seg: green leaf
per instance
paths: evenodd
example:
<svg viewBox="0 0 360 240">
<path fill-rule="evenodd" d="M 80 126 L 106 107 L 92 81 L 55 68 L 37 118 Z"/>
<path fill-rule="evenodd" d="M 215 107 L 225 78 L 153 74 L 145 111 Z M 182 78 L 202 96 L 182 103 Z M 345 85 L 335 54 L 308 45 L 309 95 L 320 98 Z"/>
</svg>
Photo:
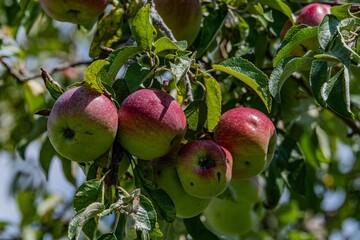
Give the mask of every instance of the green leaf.
<svg viewBox="0 0 360 240">
<path fill-rule="evenodd" d="M 236 78 L 244 83 L 256 92 L 265 105 L 268 111 L 270 112 L 272 103 L 272 100 L 269 88 L 269 80 L 266 74 L 260 70 L 252 63 L 247 60 L 240 57 L 233 57 L 218 64 L 214 64 L 213 69 L 222 71 Z"/>
<path fill-rule="evenodd" d="M 52 79 L 52 78 L 45 70 L 41 69 L 41 76 L 44 82 L 47 89 L 52 97 L 52 98 L 56 100 L 63 92 L 64 94 L 64 90 L 60 85 L 60 84 Z"/>
<path fill-rule="evenodd" d="M 216 80 L 215 78 L 210 75 L 206 73 L 202 72 L 202 76 L 204 80 L 206 91 L 206 98 L 205 98 L 207 109 L 207 126 L 208 130 L 212 131 L 217 126 L 222 110 L 222 95 L 220 85 Z"/>
<path fill-rule="evenodd" d="M 99 93 L 103 93 L 105 92 L 105 88 L 103 84 L 102 85 L 102 81 L 107 82 L 108 82 L 107 74 L 109 66 L 109 62 L 105 60 L 96 60 L 87 67 L 84 74 L 84 81 L 87 86 L 99 92 Z"/>
<path fill-rule="evenodd" d="M 266 5 L 274 9 L 275 9 L 284 14 L 289 18 L 292 23 L 294 23 L 294 20 L 292 15 L 292 11 L 290 7 L 285 3 L 281 0 L 256 0 L 259 2 L 263 5 Z"/>
<path fill-rule="evenodd" d="M 92 203 L 97 201 L 101 192 L 101 186 L 102 182 L 98 180 L 94 179 L 92 179 L 83 183 L 78 189 L 74 197 L 73 201 L 73 205 L 76 212 L 80 211 L 80 210 L 84 209 Z"/>
<path fill-rule="evenodd" d="M 318 31 L 319 26 L 312 27 L 308 27 L 304 25 L 297 25 L 299 26 L 292 27 L 287 33 L 284 40 L 281 44 L 278 51 L 275 56 L 273 60 L 273 66 L 276 67 L 282 59 L 286 57 L 295 49 L 300 46 L 301 46 L 307 41 L 317 37 Z M 313 45 L 316 42 L 312 42 Z"/>
<path fill-rule="evenodd" d="M 188 218 L 187 218 L 183 220 L 187 230 L 193 239 L 198 239 L 215 240 L 219 240 L 219 238 L 213 233 L 205 227 L 199 216 L 194 216 L 196 217 Z"/>
<path fill-rule="evenodd" d="M 34 204 L 35 199 L 35 195 L 33 192 L 27 191 L 22 191 L 18 193 L 16 197 L 17 203 L 18 206 L 22 216 L 21 222 L 21 226 L 25 226 L 31 223 L 36 215 L 36 208 Z"/>
<path fill-rule="evenodd" d="M 342 69 L 325 83 L 322 89 L 322 95 L 324 99 L 330 108 L 340 115 L 346 118 L 353 119 L 354 116 L 350 108 L 350 95 L 349 84 L 350 80 L 349 73 L 347 68 L 343 67 Z"/>
<path fill-rule="evenodd" d="M 174 61 L 175 62 L 170 62 L 170 70 L 172 73 L 176 78 L 176 83 L 177 83 L 184 78 L 190 68 L 191 65 L 194 59 L 194 56 L 190 56 L 190 57 L 186 55 L 181 55 L 183 56 L 176 57 Z"/>
<path fill-rule="evenodd" d="M 188 139 L 196 139 L 197 137 L 197 133 L 201 132 L 202 128 L 203 128 L 206 121 L 207 111 L 207 107 L 205 102 L 201 100 L 195 100 L 188 105 L 184 111 L 187 121 L 187 130 L 185 138 Z"/>
<path fill-rule="evenodd" d="M 319 28 L 318 39 L 321 47 L 325 50 L 327 50 L 329 45 L 334 38 L 338 31 L 337 27 L 339 23 L 339 22 L 335 16 L 333 15 L 325 15 L 321 24 Z"/>
<path fill-rule="evenodd" d="M 49 139 L 50 138 L 46 138 L 40 149 L 40 154 L 39 159 L 41 166 L 45 172 L 46 176 L 47 178 L 50 166 L 51 161 L 56 153 L 56 152 L 51 143 Z"/>
<path fill-rule="evenodd" d="M 280 61 L 278 65 L 275 67 L 270 76 L 269 81 L 269 90 L 272 96 L 279 102 L 281 101 L 280 96 L 280 92 L 283 85 L 288 78 L 295 72 L 305 67 L 312 61 L 314 56 L 317 53 L 312 51 L 302 56 L 304 57 L 293 57 L 295 56 L 286 57 Z"/>
<path fill-rule="evenodd" d="M 139 47 L 143 50 L 151 50 L 153 41 L 157 34 L 156 30 L 150 21 L 150 4 L 147 4 L 144 6 L 139 10 L 134 18 L 131 22 L 131 31 L 134 38 L 136 42 L 138 47 Z"/>
<path fill-rule="evenodd" d="M 135 46 L 126 46 L 116 50 L 110 54 L 108 60 L 110 63 L 108 74 L 108 78 L 112 83 L 115 79 L 117 74 L 120 70 L 122 66 L 126 63 L 128 59 L 139 53 L 141 50 L 139 47 Z"/>
<path fill-rule="evenodd" d="M 316 100 L 321 106 L 326 107 L 326 104 L 324 100 L 322 95 L 322 91 L 321 91 L 324 84 L 328 79 L 329 75 L 328 70 L 328 63 L 324 61 L 316 60 L 312 62 L 312 64 L 309 77 L 310 84 L 314 97 Z"/>
<path fill-rule="evenodd" d="M 41 84 L 34 80 L 28 80 L 30 81 L 27 81 L 23 84 L 24 88 L 24 94 L 27 105 L 29 109 L 29 111 L 33 113 L 45 108 L 46 106 L 45 95 L 44 97 L 45 90 L 42 86 Z"/>
<path fill-rule="evenodd" d="M 200 38 L 196 48 L 197 52 L 197 56 L 200 57 L 204 54 L 214 40 L 218 33 L 222 27 L 226 19 L 228 11 L 227 9 L 227 5 L 226 4 L 222 4 L 216 9 L 212 11 L 204 18 L 203 23 L 203 28 L 202 26 L 201 31 L 199 34 Z"/>
<path fill-rule="evenodd" d="M 99 239 L 96 240 L 117 240 L 117 238 L 114 233 L 106 233 L 104 234 L 97 238 Z"/>
<path fill-rule="evenodd" d="M 101 213 L 104 209 L 105 208 L 103 204 L 98 202 L 94 202 L 88 206 L 84 209 L 80 211 L 75 214 L 70 221 L 68 231 L 68 235 L 69 239 L 74 240 L 80 239 L 79 238 L 82 229 L 87 222 L 97 216 L 97 214 Z"/>
<path fill-rule="evenodd" d="M 106 14 L 98 21 L 96 31 L 90 47 L 89 56 L 93 58 L 100 55 L 101 51 L 100 47 L 103 46 L 111 48 L 113 45 L 119 41 L 122 35 L 122 28 L 123 22 L 124 8 L 119 5 L 113 6 L 109 13 Z"/>
<path fill-rule="evenodd" d="M 97 240 L 117 240 L 117 238 L 114 233 L 106 233 L 108 234 L 104 234 L 97 238 Z"/>
<path fill-rule="evenodd" d="M 177 42 L 173 42 L 173 41 L 166 37 L 161 37 L 155 42 L 154 43 L 154 53 L 159 53 L 163 51 L 175 50 L 176 51 L 185 51 L 187 47 L 185 43 L 185 46 L 182 46 L 182 44 Z M 181 42 L 183 42 L 182 40 Z"/>
<path fill-rule="evenodd" d="M 127 70 L 126 73 L 125 77 L 128 88 L 129 89 L 131 93 L 137 90 L 144 81 L 148 79 L 154 75 L 155 68 L 150 69 L 146 67 L 143 66 L 137 62 L 130 65 Z"/>
</svg>

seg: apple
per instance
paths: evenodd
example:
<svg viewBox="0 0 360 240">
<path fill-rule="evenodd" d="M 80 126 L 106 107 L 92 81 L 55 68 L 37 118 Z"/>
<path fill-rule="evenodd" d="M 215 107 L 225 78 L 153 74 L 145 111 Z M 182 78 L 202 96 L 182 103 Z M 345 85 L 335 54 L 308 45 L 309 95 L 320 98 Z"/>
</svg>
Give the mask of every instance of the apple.
<svg viewBox="0 0 360 240">
<path fill-rule="evenodd" d="M 190 46 L 193 41 L 194 41 L 200 29 L 201 22 L 202 18 L 201 1 L 199 0 L 154 0 L 156 10 L 162 18 L 167 26 L 171 29 L 174 36 L 177 40 L 186 40 Z"/>
<path fill-rule="evenodd" d="M 231 235 L 240 235 L 248 232 L 257 224 L 258 224 L 264 215 L 265 211 L 261 204 L 264 192 L 264 183 L 261 177 L 256 176 L 252 178 L 241 180 L 232 179 L 230 185 L 235 193 L 231 199 L 226 196 L 223 198 L 216 198 L 212 199 L 208 206 L 204 211 L 205 221 L 205 225 L 214 231 L 220 234 Z"/>
<path fill-rule="evenodd" d="M 228 150 L 231 154 L 233 158 L 232 179 L 243 179 L 252 177 L 264 171 L 271 162 L 276 146 L 276 130 L 274 125 L 270 119 L 263 113 L 257 109 L 245 107 L 237 107 L 226 112 L 221 116 L 217 125 L 214 131 L 214 140 L 220 145 Z"/>
<path fill-rule="evenodd" d="M 172 200 L 174 204 L 177 216 L 181 218 L 190 218 L 198 215 L 203 212 L 208 205 L 211 199 L 202 199 L 194 197 L 186 193 L 183 188 L 179 179 L 175 166 L 175 158 L 170 155 L 166 156 L 152 161 L 154 171 L 155 181 L 158 187 L 163 189 L 169 196 Z"/>
<path fill-rule="evenodd" d="M 310 3 L 296 12 L 295 13 L 295 24 L 305 24 L 309 26 L 319 26 L 321 23 L 325 15 L 331 13 L 330 9 L 332 5 L 320 3 Z M 319 46 L 319 44 L 316 37 L 307 40 L 293 50 L 289 55 L 297 56 L 301 56 L 305 54 L 309 50 L 316 50 Z M 287 20 L 284 25 L 280 35 L 280 39 L 284 39 L 286 33 L 292 26 L 291 20 Z"/>
<path fill-rule="evenodd" d="M 74 1 L 64 0 L 40 0 L 41 6 L 48 16 L 58 21 L 65 22 L 69 22 L 81 25 L 88 27 L 92 25 L 96 21 L 100 14 L 104 11 L 108 4 L 108 0 L 78 0 Z"/>
<path fill-rule="evenodd" d="M 172 97 L 166 93 L 156 89 L 141 89 L 129 95 L 123 102 L 118 113 L 119 124 L 118 131 L 118 138 L 120 143 L 128 152 L 137 157 L 144 160 L 151 160 L 165 155 L 179 145 L 186 131 L 186 117 L 179 103 Z"/>
<path fill-rule="evenodd" d="M 205 225 L 210 229 L 219 234 L 236 235 L 243 234 L 251 230 L 254 226 L 259 220 L 253 210 L 253 204 L 244 198 L 239 198 L 236 200 L 228 199 L 212 198 L 208 206 L 204 211 L 203 215 L 205 218 Z"/>
<path fill-rule="evenodd" d="M 228 186 L 231 179 L 232 159 L 231 155 L 228 151 L 211 140 L 193 140 L 182 146 L 178 152 L 177 157 L 176 169 L 182 186 L 187 193 L 195 197 L 208 199 L 216 196 L 222 193 Z"/>
<path fill-rule="evenodd" d="M 49 139 L 57 152 L 64 157 L 76 162 L 86 162 L 91 161 L 102 155 L 111 147 L 116 135 L 118 123 L 117 110 L 112 101 L 106 96 L 83 86 L 77 86 L 66 91 L 56 100 L 48 118 L 47 127 Z"/>
</svg>

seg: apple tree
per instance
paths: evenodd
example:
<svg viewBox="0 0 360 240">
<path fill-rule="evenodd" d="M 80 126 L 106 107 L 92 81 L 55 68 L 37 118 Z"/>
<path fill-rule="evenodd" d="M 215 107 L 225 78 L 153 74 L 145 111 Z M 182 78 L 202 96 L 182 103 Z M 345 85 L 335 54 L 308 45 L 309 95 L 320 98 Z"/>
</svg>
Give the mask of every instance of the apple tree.
<svg viewBox="0 0 360 240">
<path fill-rule="evenodd" d="M 356 238 L 360 230 L 360 186 L 359 182 L 360 118 L 360 41 L 360 2 L 356 0 L 331 1 L 265 0 L 142 0 L 93 0 L 89 1 L 39 0 L 7 0 L 0 3 L 0 157 L 11 166 L 10 196 L 16 203 L 20 216 L 17 222 L 0 219 L 0 238 L 22 239 L 294 239 Z M 48 183 L 52 176 L 55 162 L 61 163 L 56 171 L 65 177 L 73 192 L 69 199 L 49 191 Z"/>
</svg>

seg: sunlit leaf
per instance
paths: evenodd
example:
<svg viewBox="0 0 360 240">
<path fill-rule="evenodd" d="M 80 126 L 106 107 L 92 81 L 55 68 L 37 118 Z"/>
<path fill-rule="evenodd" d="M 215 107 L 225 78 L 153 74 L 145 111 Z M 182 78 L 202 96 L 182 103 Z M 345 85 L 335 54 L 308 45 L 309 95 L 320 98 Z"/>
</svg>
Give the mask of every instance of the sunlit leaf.
<svg viewBox="0 0 360 240">
<path fill-rule="evenodd" d="M 64 90 L 60 85 L 58 82 L 54 81 L 52 77 L 43 69 L 41 69 L 41 74 L 42 78 L 44 81 L 45 85 L 49 92 L 52 97 L 56 100 L 64 91 Z"/>
<path fill-rule="evenodd" d="M 105 60 L 97 60 L 90 64 L 91 65 L 86 68 L 84 75 L 84 81 L 88 87 L 97 91 L 100 93 L 104 93 L 105 92 L 105 88 L 103 84 L 102 85 L 102 81 L 107 82 L 107 74 L 109 66 L 109 62 Z"/>
<path fill-rule="evenodd" d="M 269 80 L 266 74 L 256 67 L 254 64 L 247 60 L 240 57 L 233 57 L 218 64 L 213 64 L 213 69 L 221 71 L 230 75 L 241 81 L 251 88 L 260 98 L 263 102 L 269 112 L 271 110 L 272 100 L 269 88 Z"/>
<path fill-rule="evenodd" d="M 102 182 L 99 180 L 93 179 L 85 182 L 78 188 L 73 201 L 74 208 L 76 212 L 86 208 L 88 206 L 92 203 L 97 201 L 99 197 L 99 195 L 101 191 L 101 186 Z"/>
<path fill-rule="evenodd" d="M 163 51 L 173 50 L 180 51 L 184 51 L 187 47 L 187 45 L 183 46 L 178 42 L 174 42 L 169 39 L 170 38 L 165 37 L 161 37 L 155 42 L 154 43 L 154 51 L 155 53 L 159 53 Z"/>
<path fill-rule="evenodd" d="M 196 134 L 202 130 L 206 121 L 207 111 L 207 107 L 205 102 L 201 100 L 195 100 L 188 105 L 184 111 L 187 121 L 187 129 L 186 136 L 184 136 L 188 139 L 196 139 Z"/>
</svg>

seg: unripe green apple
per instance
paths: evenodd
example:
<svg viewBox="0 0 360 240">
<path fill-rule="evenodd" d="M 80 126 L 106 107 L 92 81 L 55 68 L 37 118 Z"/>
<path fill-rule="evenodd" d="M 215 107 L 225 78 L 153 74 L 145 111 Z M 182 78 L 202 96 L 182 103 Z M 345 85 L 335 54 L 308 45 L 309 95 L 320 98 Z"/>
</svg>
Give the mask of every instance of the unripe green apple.
<svg viewBox="0 0 360 240">
<path fill-rule="evenodd" d="M 232 179 L 230 185 L 235 191 L 237 195 L 237 197 L 240 197 L 245 199 L 254 204 L 261 202 L 263 198 L 265 189 L 264 183 L 261 177 L 260 176 L 256 176 L 251 178 L 238 180 L 236 179 Z"/>
<path fill-rule="evenodd" d="M 154 0 L 155 7 L 159 14 L 163 19 L 165 23 L 171 30 L 177 40 L 186 40 L 189 45 L 194 41 L 200 29 L 201 21 L 202 19 L 201 2 L 200 0 Z"/>
<path fill-rule="evenodd" d="M 116 135 L 118 123 L 117 110 L 112 101 L 106 96 L 83 86 L 72 88 L 63 93 L 56 101 L 50 113 L 47 124 L 48 135 L 51 142 L 57 152 L 64 157 L 77 162 L 86 162 L 91 161 L 102 155 L 111 147 Z"/>
<path fill-rule="evenodd" d="M 276 147 L 276 130 L 274 125 L 270 119 L 263 113 L 257 109 L 245 107 L 237 107 L 226 112 L 220 117 L 219 122 L 214 132 L 214 140 L 220 145 L 230 151 L 233 158 L 232 179 L 241 179 L 253 177 L 265 170 L 271 161 Z"/>
<path fill-rule="evenodd" d="M 105 9 L 108 4 L 108 0 L 76 0 L 72 1 L 66 0 L 40 0 L 41 6 L 46 13 L 52 18 L 58 21 L 65 22 L 69 22 L 81 25 L 87 26 L 91 26 L 95 22 L 98 17 Z"/>
<path fill-rule="evenodd" d="M 182 146 L 178 152 L 176 168 L 180 181 L 185 191 L 190 195 L 195 197 L 208 199 L 216 196 L 222 193 L 228 186 L 231 179 L 232 159 L 231 155 L 228 151 L 211 140 L 193 140 Z"/>
<path fill-rule="evenodd" d="M 243 198 L 238 198 L 235 202 L 235 200 L 228 199 L 212 198 L 208 206 L 204 211 L 205 221 L 205 225 L 215 232 L 219 234 L 227 234 L 236 235 L 243 234 L 251 230 L 258 221 L 256 214 L 253 210 L 253 204 L 245 199 Z"/>
<path fill-rule="evenodd" d="M 202 199 L 194 197 L 186 193 L 183 188 L 181 184 L 175 167 L 176 159 L 172 156 L 167 155 L 167 156 L 152 161 L 154 169 L 155 181 L 160 189 L 161 188 L 169 195 L 173 202 L 175 206 L 177 216 L 183 218 L 190 218 L 196 216 L 204 211 L 204 210 L 208 205 L 211 199 Z"/>
<path fill-rule="evenodd" d="M 129 95 L 123 102 L 119 110 L 118 115 L 119 120 L 118 137 L 120 143 L 128 152 L 137 157 L 144 160 L 151 160 L 166 155 L 180 143 L 186 131 L 186 117 L 181 107 L 175 99 L 166 93 L 155 89 L 141 89 Z"/>
</svg>

